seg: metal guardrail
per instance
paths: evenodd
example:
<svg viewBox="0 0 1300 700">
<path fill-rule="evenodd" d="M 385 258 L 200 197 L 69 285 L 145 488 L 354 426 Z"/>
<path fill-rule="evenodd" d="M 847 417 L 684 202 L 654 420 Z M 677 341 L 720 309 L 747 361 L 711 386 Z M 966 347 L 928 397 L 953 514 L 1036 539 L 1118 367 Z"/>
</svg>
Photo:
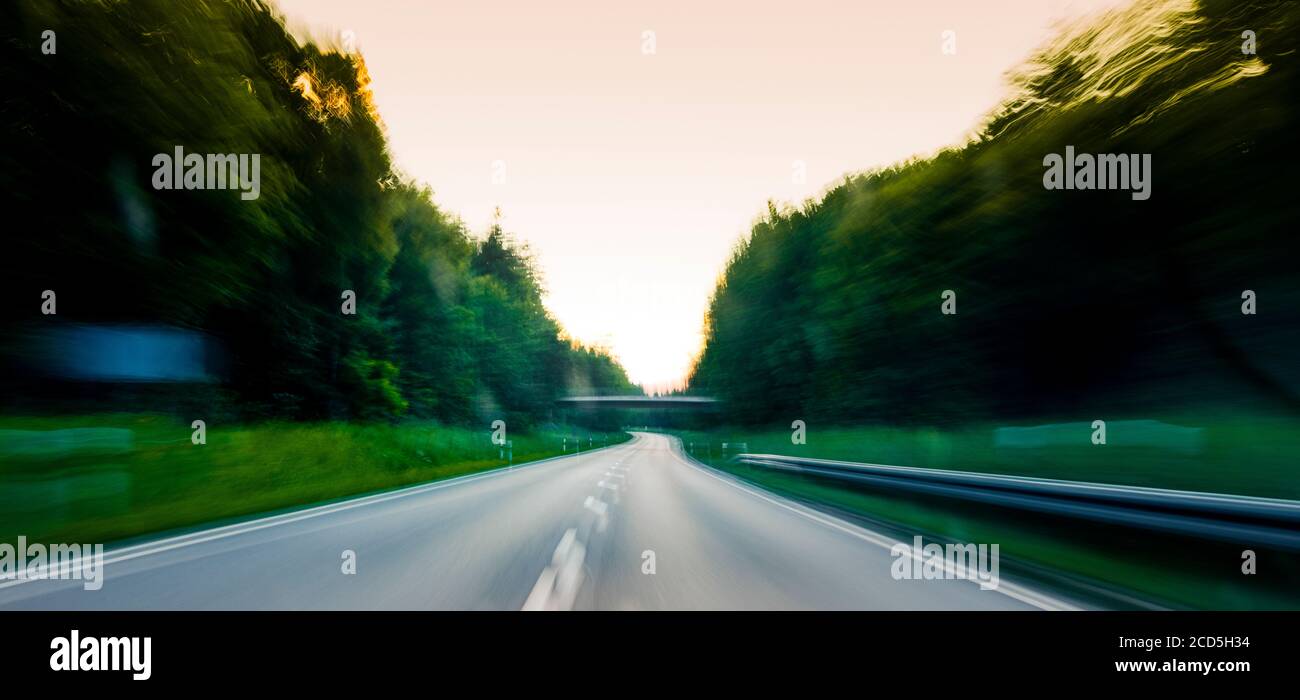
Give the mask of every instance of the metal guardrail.
<svg viewBox="0 0 1300 700">
<path fill-rule="evenodd" d="M 747 464 L 894 489 L 921 492 L 1015 508 L 1255 546 L 1300 550 L 1300 501 L 1026 477 L 860 463 L 765 454 L 738 454 L 733 459 Z"/>
</svg>

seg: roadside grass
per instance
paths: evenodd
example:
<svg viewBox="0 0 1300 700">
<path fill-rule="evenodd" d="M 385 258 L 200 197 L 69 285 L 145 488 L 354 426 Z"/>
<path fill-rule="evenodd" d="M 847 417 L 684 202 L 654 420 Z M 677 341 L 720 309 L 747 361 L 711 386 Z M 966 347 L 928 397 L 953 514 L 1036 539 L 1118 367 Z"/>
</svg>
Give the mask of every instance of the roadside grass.
<svg viewBox="0 0 1300 700">
<path fill-rule="evenodd" d="M 1206 542 L 1078 520 L 1046 517 L 997 507 L 877 489 L 749 466 L 730 460 L 738 443 L 745 443 L 744 451 L 865 462 L 1290 498 L 1300 497 L 1300 435 L 1292 422 L 1240 419 L 1206 427 L 1200 451 L 1165 454 L 1156 447 L 1092 446 L 1084 434 L 1086 447 L 994 448 L 991 427 L 952 430 L 884 428 L 809 428 L 806 445 L 792 445 L 790 431 L 674 431 L 695 458 L 770 490 L 884 523 L 901 532 L 936 536 L 962 542 L 999 543 L 1002 556 L 1024 563 L 1028 569 L 1046 569 L 1116 594 L 1128 594 L 1169 607 L 1207 609 L 1300 609 L 1300 593 L 1293 584 L 1300 579 L 1300 560 L 1292 554 L 1255 549 L 1263 565 L 1256 575 L 1242 575 L 1242 545 Z M 721 443 L 730 445 L 724 456 Z"/>
<path fill-rule="evenodd" d="M 990 425 L 953 428 L 807 427 L 806 444 L 792 445 L 791 430 L 763 431 L 739 428 L 722 428 L 705 432 L 675 431 L 684 441 L 697 443 L 695 454 L 721 456 L 721 443 L 747 443 L 744 451 L 884 464 L 1260 496 L 1300 500 L 1300 420 L 1283 417 L 1230 416 L 1211 423 L 1161 416 L 1159 423 L 1199 430 L 1199 444 L 1177 443 L 1144 421 L 1109 421 L 1107 445 L 1092 445 L 1090 423 L 1059 424 L 1046 439 L 1054 443 L 1043 447 L 997 446 L 995 430 L 1016 426 Z"/>
<path fill-rule="evenodd" d="M 491 444 L 491 431 L 432 424 L 268 423 L 248 425 L 207 425 L 206 445 L 192 445 L 189 425 L 170 417 L 142 413 L 48 417 L 0 417 L 0 541 L 14 542 L 20 534 L 35 542 L 104 543 L 318 503 L 507 466 L 498 446 Z M 568 452 L 573 452 L 577 437 L 614 444 L 631 439 L 626 433 L 599 433 L 557 428 L 526 434 L 510 432 L 514 464 L 560 455 L 567 436 Z"/>
</svg>

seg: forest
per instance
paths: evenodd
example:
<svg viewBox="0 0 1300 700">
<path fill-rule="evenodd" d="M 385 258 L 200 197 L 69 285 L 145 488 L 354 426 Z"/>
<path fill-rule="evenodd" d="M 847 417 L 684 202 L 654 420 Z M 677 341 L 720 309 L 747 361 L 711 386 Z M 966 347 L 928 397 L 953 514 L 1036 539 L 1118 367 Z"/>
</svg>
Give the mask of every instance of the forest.
<svg viewBox="0 0 1300 700">
<path fill-rule="evenodd" d="M 1295 415 L 1300 408 L 1300 287 L 1297 283 L 1297 199 L 1292 192 L 1297 151 L 1298 57 L 1292 39 L 1300 28 L 1300 4 L 1271 2 L 1140 0 L 1132 5 L 1067 27 L 1009 75 L 1009 96 L 964 143 L 910 161 L 844 177 L 821 197 L 796 206 L 772 204 L 735 249 L 706 312 L 705 347 L 690 377 L 690 392 L 724 399 L 728 421 L 786 429 L 792 419 L 818 420 L 821 424 L 944 425 L 1035 419 L 1091 420 L 1101 416 L 1190 415 L 1210 420 L 1227 415 Z M 1140 155 L 1148 198 L 1128 189 L 1048 188 L 1052 157 L 1072 153 Z"/>
<path fill-rule="evenodd" d="M 395 170 L 362 55 L 295 39 L 274 7 L 257 0 L 225 2 L 56 2 L 21 0 L 1 8 L 4 98 L 0 177 L 7 208 L 0 282 L 4 401 L 10 412 L 160 410 L 198 403 L 209 413 L 246 421 L 274 419 L 390 421 L 403 417 L 476 425 L 499 417 L 523 428 L 547 419 L 554 397 L 569 393 L 639 393 L 609 354 L 571 341 L 542 304 L 544 282 L 528 251 L 499 225 L 477 233 L 435 203 L 433 193 Z M 49 358 L 33 340 L 53 327 L 176 328 L 203 338 L 211 371 L 208 381 L 125 386 L 91 385 L 39 371 Z M 156 171 L 173 154 L 199 164 L 163 184 Z M 204 154 L 223 154 L 208 176 L 232 174 L 225 186 L 201 188 Z M 57 293 L 57 315 L 42 314 L 42 294 Z M 342 310 L 350 292 L 355 314 Z"/>
</svg>

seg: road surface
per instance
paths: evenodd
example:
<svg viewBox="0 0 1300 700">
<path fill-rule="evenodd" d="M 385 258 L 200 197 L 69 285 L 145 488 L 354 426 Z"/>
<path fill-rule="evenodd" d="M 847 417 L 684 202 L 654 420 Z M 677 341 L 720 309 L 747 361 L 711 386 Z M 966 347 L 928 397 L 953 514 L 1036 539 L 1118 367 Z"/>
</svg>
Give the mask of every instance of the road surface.
<svg viewBox="0 0 1300 700">
<path fill-rule="evenodd" d="M 894 540 L 740 482 L 684 458 L 675 438 L 639 432 L 633 441 L 610 448 L 198 532 L 105 552 L 103 588 L 88 592 L 79 581 L 0 582 L 0 609 L 226 610 L 315 609 L 697 610 L 702 609 L 1024 609 L 1069 607 L 1053 597 L 1003 579 L 995 591 L 965 580 L 896 580 L 890 575 Z M 355 574 L 344 573 L 346 559 L 355 560 Z"/>
</svg>

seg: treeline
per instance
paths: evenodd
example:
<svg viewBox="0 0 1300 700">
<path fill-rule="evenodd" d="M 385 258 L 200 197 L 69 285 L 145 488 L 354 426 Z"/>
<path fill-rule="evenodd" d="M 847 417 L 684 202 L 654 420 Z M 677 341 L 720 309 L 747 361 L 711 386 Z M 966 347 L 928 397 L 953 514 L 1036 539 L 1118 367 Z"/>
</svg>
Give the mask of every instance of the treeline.
<svg viewBox="0 0 1300 700">
<path fill-rule="evenodd" d="M 457 422 L 500 417 L 523 425 L 546 417 L 553 397 L 572 391 L 637 392 L 609 355 L 570 343 L 541 304 L 541 283 L 529 255 L 495 225 L 482 242 L 394 169 L 361 55 L 294 39 L 272 7 L 256 0 L 87 2 L 20 0 L 1 9 L 4 149 L 0 150 L 0 185 L 5 191 L 3 266 L 3 331 L 10 341 L 48 323 L 160 324 L 199 331 L 216 340 L 225 359 L 220 392 L 239 413 L 255 417 L 388 419 L 408 415 Z M 260 154 L 260 188 L 254 200 L 238 189 L 154 189 L 155 154 L 172 154 L 177 146 L 192 154 Z M 58 291 L 58 316 L 40 316 L 41 290 Z M 8 399 L 17 391 L 40 392 L 10 371 Z M 355 295 L 355 315 L 343 313 L 347 291 Z"/>
<path fill-rule="evenodd" d="M 834 422 L 937 423 L 1043 416 L 1101 416 L 1152 411 L 1289 411 L 1300 409 L 1300 287 L 1296 168 L 1300 4 L 1206 0 L 1196 3 L 1139 1 L 1133 6 L 1066 30 L 1013 74 L 1014 94 L 965 145 L 893 167 L 850 177 L 798 209 L 772 207 L 735 251 L 707 311 L 705 348 L 692 373 L 690 391 L 724 398 L 732 420 L 788 423 L 796 417 Z M 1088 154 L 1152 154 L 1150 199 L 1136 201 L 1129 190 L 1047 190 L 1044 181 L 1047 154 L 1065 154 L 1067 147 Z"/>
</svg>

